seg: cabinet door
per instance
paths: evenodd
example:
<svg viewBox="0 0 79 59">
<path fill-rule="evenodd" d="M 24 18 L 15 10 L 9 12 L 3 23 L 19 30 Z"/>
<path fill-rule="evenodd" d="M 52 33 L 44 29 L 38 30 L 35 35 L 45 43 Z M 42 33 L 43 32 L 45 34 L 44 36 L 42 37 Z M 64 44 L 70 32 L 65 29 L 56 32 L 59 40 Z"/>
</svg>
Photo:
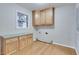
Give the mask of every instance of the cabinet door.
<svg viewBox="0 0 79 59">
<path fill-rule="evenodd" d="M 31 12 L 34 14 L 32 14 L 33 18 L 33 24 L 36 25 L 40 25 L 40 11 L 38 10 L 39 11 L 35 11 Z"/>
<path fill-rule="evenodd" d="M 25 46 L 26 48 L 26 36 L 20 36 L 19 39 L 19 48 L 20 50 L 24 48 Z"/>
<path fill-rule="evenodd" d="M 54 11 L 53 13 L 53 8 L 49 8 L 47 9 L 46 10 L 46 25 L 50 25 L 53 24 L 53 18 L 54 14 L 53 16 Z"/>
<path fill-rule="evenodd" d="M 45 15 L 45 10 L 41 10 L 41 20 L 40 18 L 41 22 L 41 25 L 45 25 L 45 18 L 46 20 Z"/>
<path fill-rule="evenodd" d="M 18 38 L 8 38 L 10 39 L 6 39 L 6 54 L 11 54 L 17 51 L 18 47 Z"/>
<path fill-rule="evenodd" d="M 33 42 L 32 37 L 31 37 L 27 38 L 28 43 L 27 41 L 28 47 L 30 44 L 31 46 Z"/>
<path fill-rule="evenodd" d="M 33 42 L 32 35 L 27 35 L 27 39 L 26 40 L 27 46 L 32 45 Z"/>
<path fill-rule="evenodd" d="M 2 46 L 1 41 L 1 37 L 0 40 L 0 56 L 1 54 L 1 44 Z"/>
<path fill-rule="evenodd" d="M 27 47 L 32 44 L 33 40 L 32 42 L 32 36 L 30 35 L 23 35 L 25 36 L 20 36 L 19 39 L 19 48 L 20 50 L 26 47 Z"/>
</svg>

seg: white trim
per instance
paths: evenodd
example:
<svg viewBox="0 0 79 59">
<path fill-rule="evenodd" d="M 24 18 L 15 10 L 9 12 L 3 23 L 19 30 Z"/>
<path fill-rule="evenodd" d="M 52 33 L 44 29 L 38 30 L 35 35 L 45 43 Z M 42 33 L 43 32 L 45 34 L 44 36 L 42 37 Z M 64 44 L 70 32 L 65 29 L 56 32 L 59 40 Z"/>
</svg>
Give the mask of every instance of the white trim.
<svg viewBox="0 0 79 59">
<path fill-rule="evenodd" d="M 55 44 L 67 47 L 75 49 L 75 47 L 70 46 L 62 44 L 61 44 L 54 42 L 52 43 Z"/>
<path fill-rule="evenodd" d="M 76 47 L 75 50 L 77 54 L 78 56 L 79 54 L 79 53 Z"/>
<path fill-rule="evenodd" d="M 36 39 L 33 39 L 33 41 L 36 41 Z"/>
<path fill-rule="evenodd" d="M 55 42 L 51 43 L 54 44 L 60 45 L 65 47 L 69 47 L 70 48 L 75 49 L 75 50 L 78 56 L 79 54 L 79 53 L 77 49 L 77 48 L 70 46 L 62 44 L 60 44 Z M 35 41 L 36 41 L 36 39 L 32 40 Z"/>
<path fill-rule="evenodd" d="M 77 54 L 78 56 L 79 54 L 78 50 L 74 47 L 62 44 L 61 44 L 54 42 L 52 43 L 55 44 L 67 47 L 74 49 L 75 49 L 75 50 Z"/>
</svg>

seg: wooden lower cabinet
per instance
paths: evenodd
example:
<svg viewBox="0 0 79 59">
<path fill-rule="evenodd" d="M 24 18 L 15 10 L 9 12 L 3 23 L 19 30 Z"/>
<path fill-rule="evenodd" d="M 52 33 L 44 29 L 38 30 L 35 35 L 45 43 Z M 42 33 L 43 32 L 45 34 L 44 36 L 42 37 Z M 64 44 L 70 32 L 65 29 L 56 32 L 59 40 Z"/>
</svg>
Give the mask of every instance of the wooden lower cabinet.
<svg viewBox="0 0 79 59">
<path fill-rule="evenodd" d="M 33 41 L 32 36 L 33 35 L 28 34 L 30 35 L 24 35 L 15 37 L 7 38 L 3 39 L 2 50 L 2 54 L 0 50 L 0 54 L 9 55 L 14 53 L 26 47 L 27 47 L 32 44 Z M 1 41 L 0 40 L 0 42 L 1 42 Z M 0 47 L 0 49 L 1 49 L 1 48 Z"/>
<path fill-rule="evenodd" d="M 20 50 L 30 45 L 30 43 L 31 45 L 33 41 L 32 40 L 32 35 L 23 35 L 25 36 L 20 36 L 19 39 L 19 48 Z"/>
<path fill-rule="evenodd" d="M 11 54 L 17 51 L 18 47 L 18 37 L 16 37 L 12 38 L 6 39 L 5 44 L 5 54 Z"/>
<path fill-rule="evenodd" d="M 28 37 L 28 45 L 30 45 L 34 42 L 33 41 L 31 36 L 29 39 Z"/>
<path fill-rule="evenodd" d="M 1 44 L 2 46 L 1 41 L 1 36 L 0 39 L 0 56 L 1 54 Z"/>
<path fill-rule="evenodd" d="M 20 50 L 24 48 L 25 46 L 26 48 L 26 36 L 20 36 L 19 39 L 19 48 Z"/>
</svg>

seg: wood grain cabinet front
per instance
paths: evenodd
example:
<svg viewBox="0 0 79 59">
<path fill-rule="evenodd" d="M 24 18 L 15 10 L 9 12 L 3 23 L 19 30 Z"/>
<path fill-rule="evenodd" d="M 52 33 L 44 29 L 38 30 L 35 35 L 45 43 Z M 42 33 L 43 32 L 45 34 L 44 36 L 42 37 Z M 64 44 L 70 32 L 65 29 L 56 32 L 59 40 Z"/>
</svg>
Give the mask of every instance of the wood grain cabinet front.
<svg viewBox="0 0 79 59">
<path fill-rule="evenodd" d="M 46 13 L 45 15 L 45 10 L 41 10 L 41 12 L 40 10 L 41 15 L 40 19 L 41 17 L 40 22 L 41 20 L 40 25 L 45 25 L 46 17 L 45 19 Z"/>
<path fill-rule="evenodd" d="M 32 34 L 29 34 L 29 35 L 21 35 L 22 36 L 10 37 L 10 38 L 5 38 L 3 40 L 1 39 L 0 40 L 2 40 L 2 41 L 0 41 L 0 44 L 1 44 L 1 42 L 4 43 L 0 46 L 0 54 L 3 54 L 3 55 L 9 55 L 18 52 L 20 50 L 24 48 L 27 47 L 33 43 Z M 2 48 L 1 47 L 2 46 Z M 3 50 L 1 51 L 1 50 Z M 2 52 L 2 53 L 1 53 Z"/>
<path fill-rule="evenodd" d="M 30 36 L 27 36 L 27 44 L 28 46 L 32 44 L 33 42 L 33 40 L 32 35 L 28 35 Z"/>
<path fill-rule="evenodd" d="M 5 44 L 5 49 L 6 47 L 5 51 L 5 54 L 11 54 L 17 51 L 18 47 L 18 37 L 13 37 L 15 38 L 10 38 L 6 39 Z"/>
<path fill-rule="evenodd" d="M 49 25 L 55 24 L 54 23 L 54 8 L 49 8 L 45 10 L 46 12 L 46 23 L 44 24 Z"/>
<path fill-rule="evenodd" d="M 2 46 L 1 41 L 1 36 L 0 39 L 0 56 L 1 54 L 1 44 Z"/>
<path fill-rule="evenodd" d="M 26 36 L 20 36 L 19 39 L 19 48 L 20 50 L 24 48 L 25 46 L 26 48 Z"/>
<path fill-rule="evenodd" d="M 38 25 L 41 26 L 46 25 L 44 26 L 50 25 L 54 25 L 54 8 L 46 8 L 41 10 L 36 10 L 32 12 L 32 15 L 33 19 L 32 17 L 33 25 L 34 26 Z"/>
<path fill-rule="evenodd" d="M 36 11 L 32 11 L 32 13 L 33 17 L 32 15 L 33 21 L 33 25 L 37 25 L 36 26 L 40 25 L 40 11 L 38 10 Z"/>
<path fill-rule="evenodd" d="M 20 36 L 19 39 L 19 48 L 20 50 L 24 48 L 30 46 L 28 45 L 32 44 L 33 40 L 32 42 L 32 35 L 22 35 L 24 36 Z"/>
</svg>

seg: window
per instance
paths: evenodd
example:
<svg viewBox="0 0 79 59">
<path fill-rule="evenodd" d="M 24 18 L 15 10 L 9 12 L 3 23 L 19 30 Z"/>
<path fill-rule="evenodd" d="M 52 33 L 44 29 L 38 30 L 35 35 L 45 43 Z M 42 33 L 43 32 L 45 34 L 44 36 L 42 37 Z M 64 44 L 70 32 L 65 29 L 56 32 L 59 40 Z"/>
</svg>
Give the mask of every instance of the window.
<svg viewBox="0 0 79 59">
<path fill-rule="evenodd" d="M 16 27 L 18 28 L 22 28 L 20 29 L 24 28 L 27 28 L 28 26 L 28 15 L 25 14 L 17 11 L 16 14 Z"/>
</svg>

